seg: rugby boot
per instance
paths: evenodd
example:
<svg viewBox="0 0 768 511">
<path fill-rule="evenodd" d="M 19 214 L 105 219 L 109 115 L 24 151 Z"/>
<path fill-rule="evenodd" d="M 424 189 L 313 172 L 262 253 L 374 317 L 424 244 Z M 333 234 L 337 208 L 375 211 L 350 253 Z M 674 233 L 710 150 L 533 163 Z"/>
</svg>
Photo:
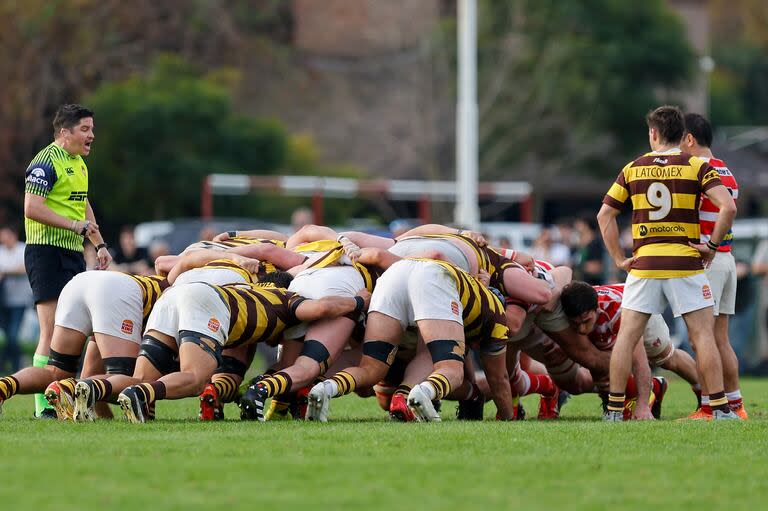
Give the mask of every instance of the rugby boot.
<svg viewBox="0 0 768 511">
<path fill-rule="evenodd" d="M 295 403 L 292 403 L 290 410 L 290 412 L 295 420 L 304 420 L 306 416 L 308 407 L 308 395 L 311 387 L 307 386 L 300 389 L 296 392 L 296 396 Z"/>
<path fill-rule="evenodd" d="M 423 422 L 440 422 L 441 418 L 439 414 L 436 410 L 432 402 L 425 391 L 422 387 L 423 384 L 418 384 L 412 388 L 408 396 L 407 401 L 409 409 L 412 411 L 418 421 Z"/>
<path fill-rule="evenodd" d="M 724 412 L 718 409 L 713 409 L 713 414 L 712 416 L 713 420 L 733 420 L 738 421 L 743 420 L 731 410 Z"/>
<path fill-rule="evenodd" d="M 456 416 L 457 420 L 468 420 L 479 421 L 483 420 L 483 410 L 485 402 L 484 396 L 479 391 L 476 395 L 469 399 L 459 401 L 456 411 Z"/>
<path fill-rule="evenodd" d="M 655 398 L 651 406 L 651 413 L 655 419 L 660 419 L 661 416 L 662 404 L 664 397 L 668 388 L 668 383 L 665 377 L 659 376 L 654 377 L 653 393 Z"/>
<path fill-rule="evenodd" d="M 557 387 L 555 387 L 555 392 L 551 395 L 541 395 L 537 420 L 552 420 L 559 419 L 560 409 L 561 405 L 565 403 L 569 399 L 570 395 L 566 392 L 562 391 Z"/>
<path fill-rule="evenodd" d="M 390 420 L 404 422 L 411 422 L 416 420 L 415 416 L 408 407 L 405 395 L 401 393 L 395 393 L 392 397 L 389 409 Z"/>
<path fill-rule="evenodd" d="M 702 421 L 709 421 L 713 419 L 711 411 L 704 410 L 702 406 L 690 414 L 688 416 L 677 419 L 677 421 L 685 421 L 689 420 Z"/>
<path fill-rule="evenodd" d="M 622 411 L 609 411 L 611 410 L 605 412 L 603 416 L 603 422 L 621 422 L 625 420 L 624 415 Z"/>
<path fill-rule="evenodd" d="M 241 414 L 241 420 L 254 420 L 264 422 L 265 420 L 264 411 L 265 403 L 267 399 L 268 389 L 262 384 L 256 382 L 248 386 L 239 403 Z"/>
<path fill-rule="evenodd" d="M 331 383 L 328 381 L 324 381 L 314 385 L 307 395 L 308 403 L 306 415 L 306 420 L 312 421 L 327 422 L 329 415 L 330 401 L 332 397 L 331 392 L 326 383 Z"/>
<path fill-rule="evenodd" d="M 54 381 L 44 390 L 44 396 L 49 405 L 54 409 L 45 416 L 41 414 L 40 418 L 51 418 L 50 413 L 55 413 L 55 418 L 62 420 L 72 420 L 74 412 L 74 400 L 68 386 L 61 381 Z"/>
<path fill-rule="evenodd" d="M 742 404 L 735 406 L 731 406 L 731 410 L 741 419 L 744 420 L 748 420 L 748 415 L 743 404 Z"/>
<path fill-rule="evenodd" d="M 90 422 L 94 421 L 95 415 L 94 407 L 95 405 L 95 395 L 93 387 L 93 383 L 87 380 L 81 380 L 75 386 L 75 394 L 74 413 L 73 420 L 76 422 Z"/>
<path fill-rule="evenodd" d="M 223 404 L 220 402 L 218 392 L 216 388 L 211 382 L 205 385 L 203 392 L 199 396 L 200 403 L 199 420 L 204 421 L 224 420 Z"/>
<path fill-rule="evenodd" d="M 150 415 L 150 411 L 145 400 L 143 392 L 136 386 L 130 386 L 121 392 L 118 396 L 117 401 L 124 413 L 127 419 L 132 423 L 145 423 Z"/>
</svg>

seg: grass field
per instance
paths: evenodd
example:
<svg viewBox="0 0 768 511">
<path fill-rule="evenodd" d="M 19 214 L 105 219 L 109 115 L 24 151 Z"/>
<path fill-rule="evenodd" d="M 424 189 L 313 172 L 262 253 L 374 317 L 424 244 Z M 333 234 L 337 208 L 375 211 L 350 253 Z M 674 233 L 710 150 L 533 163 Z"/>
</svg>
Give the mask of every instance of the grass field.
<svg viewBox="0 0 768 511">
<path fill-rule="evenodd" d="M 31 420 L 32 401 L 26 395 L 5 403 L 5 415 L 0 422 L 0 501 L 5 510 L 257 509 L 547 509 L 762 509 L 768 494 L 768 380 L 747 380 L 742 383 L 751 420 L 744 423 L 676 422 L 672 419 L 689 413 L 695 401 L 689 389 L 680 381 L 673 381 L 664 403 L 662 422 L 606 424 L 599 421 L 599 400 L 593 395 L 571 399 L 558 422 L 459 422 L 451 420 L 455 404 L 444 402 L 444 423 L 422 424 L 390 423 L 372 400 L 348 396 L 332 402 L 332 422 L 325 424 L 293 422 L 242 423 L 238 420 L 202 424 L 195 421 L 196 400 L 159 403 L 156 423 L 136 426 L 122 421 L 78 424 Z M 530 396 L 523 401 L 530 416 L 535 416 L 538 398 Z M 238 417 L 235 406 L 226 408 L 231 419 Z M 487 420 L 496 412 L 491 404 L 486 409 Z"/>
</svg>

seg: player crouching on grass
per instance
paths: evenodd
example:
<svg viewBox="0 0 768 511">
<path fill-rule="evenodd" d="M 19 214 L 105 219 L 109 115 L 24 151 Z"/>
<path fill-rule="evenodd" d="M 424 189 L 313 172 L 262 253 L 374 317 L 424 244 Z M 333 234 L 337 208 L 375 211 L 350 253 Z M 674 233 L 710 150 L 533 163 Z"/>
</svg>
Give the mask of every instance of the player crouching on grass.
<svg viewBox="0 0 768 511">
<path fill-rule="evenodd" d="M 592 286 L 584 282 L 574 281 L 564 288 L 561 298 L 563 308 L 571 323 L 580 333 L 586 335 L 596 348 L 605 351 L 611 351 L 616 341 L 621 321 L 621 306 L 624 288 L 623 284 Z M 642 336 L 643 346 L 651 366 L 664 368 L 677 374 L 691 385 L 693 391 L 700 403 L 701 393 L 695 361 L 688 353 L 675 349 L 671 342 L 668 326 L 660 314 L 655 314 L 650 317 Z M 652 411 L 655 418 L 660 417 L 661 403 L 667 386 L 665 378 L 657 377 L 657 382 L 653 384 L 656 398 Z"/>
<path fill-rule="evenodd" d="M 357 261 L 387 269 L 378 281 L 372 297 L 363 346 L 363 355 L 359 365 L 339 372 L 329 379 L 314 386 L 308 396 L 307 420 L 328 421 L 330 399 L 351 393 L 358 387 L 371 387 L 384 378 L 394 358 L 403 333 L 410 326 L 416 327 L 432 358 L 433 372 L 426 380 L 414 386 L 408 394 L 408 406 L 419 421 L 441 421 L 432 402 L 449 395 L 454 388 L 460 394 L 464 376 L 464 359 L 467 342 L 479 348 L 491 390 L 501 418 L 512 419 L 514 412 L 504 355 L 508 333 L 502 302 L 472 275 L 447 262 L 427 259 L 403 259 L 383 249 L 367 248 L 360 251 Z"/>
<path fill-rule="evenodd" d="M 74 405 L 75 385 L 74 375 L 77 371 L 79 361 L 88 337 L 93 335 L 107 375 L 133 375 L 144 322 L 168 283 L 163 277 L 131 275 L 117 272 L 102 272 L 90 271 L 76 275 L 63 289 L 56 308 L 55 324 L 48 364 L 44 368 L 28 367 L 9 377 L 0 378 L 0 412 L 3 402 L 16 394 L 32 394 L 46 389 L 45 397 L 54 408 L 60 420 L 72 419 L 77 411 Z"/>
<path fill-rule="evenodd" d="M 299 322 L 336 317 L 365 309 L 369 295 L 364 289 L 354 298 L 328 297 L 318 300 L 308 300 L 270 282 L 276 282 L 285 287 L 292 277 L 284 272 L 274 272 L 263 278 L 266 283 L 214 286 L 203 283 L 193 283 L 171 289 L 157 304 L 148 321 L 135 374 L 142 374 L 143 382 L 139 383 L 136 378 L 119 377 L 102 380 L 90 380 L 89 387 L 92 394 L 89 405 L 122 389 L 117 399 L 127 418 L 133 423 L 142 423 L 152 418 L 155 401 L 163 399 L 178 399 L 199 395 L 221 362 L 222 348 L 239 348 L 244 359 L 251 344 L 262 342 L 276 344 L 281 340 L 284 329 Z M 177 357 L 180 370 L 168 371 Z"/>
</svg>

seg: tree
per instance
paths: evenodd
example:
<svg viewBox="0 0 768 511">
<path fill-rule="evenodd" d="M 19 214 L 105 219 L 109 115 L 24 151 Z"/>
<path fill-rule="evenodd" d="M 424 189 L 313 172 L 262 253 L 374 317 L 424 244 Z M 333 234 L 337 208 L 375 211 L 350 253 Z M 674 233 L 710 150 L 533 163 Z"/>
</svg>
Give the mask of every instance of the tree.
<svg viewBox="0 0 768 511">
<path fill-rule="evenodd" d="M 286 133 L 280 124 L 274 121 L 248 118 L 234 112 L 222 74 L 204 75 L 177 57 L 163 56 L 156 59 L 147 76 L 137 75 L 123 81 L 104 85 L 85 101 L 96 111 L 96 140 L 89 162 L 93 202 L 100 209 L 100 218 L 112 224 L 199 214 L 201 182 L 205 175 L 212 172 L 241 172 L 269 174 L 281 169 L 286 159 L 287 144 Z M 235 213 L 225 203 L 220 209 L 223 214 L 253 215 L 267 209 L 267 205 L 243 203 Z"/>
</svg>

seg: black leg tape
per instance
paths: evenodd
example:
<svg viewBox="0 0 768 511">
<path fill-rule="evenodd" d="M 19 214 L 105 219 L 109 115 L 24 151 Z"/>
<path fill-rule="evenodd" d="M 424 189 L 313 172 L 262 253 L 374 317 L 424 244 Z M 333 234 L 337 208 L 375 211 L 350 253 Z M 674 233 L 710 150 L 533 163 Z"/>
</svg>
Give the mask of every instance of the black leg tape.
<svg viewBox="0 0 768 511">
<path fill-rule="evenodd" d="M 133 375 L 136 363 L 136 358 L 130 357 L 110 357 L 103 359 L 106 374 L 119 374 L 129 376 Z"/>
<path fill-rule="evenodd" d="M 363 343 L 363 355 L 374 359 L 386 364 L 386 365 L 391 366 L 395 358 L 398 347 L 390 342 L 370 340 Z"/>
<path fill-rule="evenodd" d="M 427 344 L 433 363 L 436 363 L 442 361 L 453 360 L 463 362 L 464 358 L 465 347 L 463 341 L 449 340 L 433 340 Z"/>
<path fill-rule="evenodd" d="M 187 343 L 193 343 L 197 345 L 216 360 L 218 366 L 222 366 L 222 357 L 221 353 L 223 348 L 221 344 L 215 340 L 210 338 L 206 335 L 191 331 L 179 331 L 180 345 Z"/>
<path fill-rule="evenodd" d="M 80 355 L 72 355 L 59 353 L 52 349 L 50 349 L 48 364 L 58 368 L 69 373 L 77 373 L 78 365 L 80 359 Z"/>
<path fill-rule="evenodd" d="M 326 347 L 323 344 L 316 340 L 305 340 L 300 356 L 305 356 L 314 360 L 320 365 L 321 374 L 327 371 L 330 354 Z"/>
<path fill-rule="evenodd" d="M 245 374 L 247 371 L 247 365 L 234 357 L 223 355 L 221 364 L 217 369 L 214 374 L 234 374 L 244 378 Z"/>
<path fill-rule="evenodd" d="M 144 335 L 141 345 L 139 356 L 145 356 L 155 368 L 164 375 L 180 371 L 178 353 L 151 335 Z"/>
</svg>

